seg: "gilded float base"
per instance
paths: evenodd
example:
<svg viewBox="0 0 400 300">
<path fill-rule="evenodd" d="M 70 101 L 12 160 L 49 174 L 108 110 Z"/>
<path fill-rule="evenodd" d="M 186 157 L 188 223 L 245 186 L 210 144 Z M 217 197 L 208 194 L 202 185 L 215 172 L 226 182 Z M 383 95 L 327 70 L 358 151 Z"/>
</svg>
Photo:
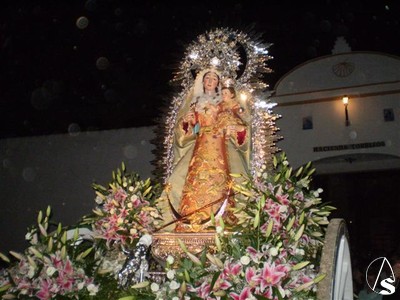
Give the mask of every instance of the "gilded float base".
<svg viewBox="0 0 400 300">
<path fill-rule="evenodd" d="M 153 240 L 151 250 L 153 256 L 159 263 L 164 265 L 168 256 L 172 256 L 176 262 L 180 261 L 183 257 L 187 256 L 179 244 L 179 240 L 185 245 L 189 252 L 195 255 L 200 253 L 207 248 L 210 253 L 214 253 L 216 249 L 215 244 L 215 232 L 193 233 L 167 232 L 161 233 L 155 233 L 151 236 Z"/>
</svg>

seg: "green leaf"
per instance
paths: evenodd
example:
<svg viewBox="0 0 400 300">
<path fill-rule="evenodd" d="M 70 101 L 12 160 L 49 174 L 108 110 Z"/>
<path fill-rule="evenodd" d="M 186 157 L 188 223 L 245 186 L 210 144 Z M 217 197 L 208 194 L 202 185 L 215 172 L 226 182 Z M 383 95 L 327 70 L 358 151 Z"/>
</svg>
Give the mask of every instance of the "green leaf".
<svg viewBox="0 0 400 300">
<path fill-rule="evenodd" d="M 79 227 L 75 228 L 73 237 L 73 241 L 77 241 L 79 237 L 79 228 L 77 228 Z"/>
<path fill-rule="evenodd" d="M 194 263 L 199 266 L 203 265 L 202 264 L 199 258 L 193 254 L 188 251 L 187 253 L 186 251 L 186 254 L 190 260 Z"/>
<path fill-rule="evenodd" d="M 328 225 L 329 224 L 329 220 L 325 219 L 320 220 L 322 221 L 318 221 L 318 224 L 321 225 Z"/>
<path fill-rule="evenodd" d="M 297 264 L 292 267 L 292 270 L 299 270 L 306 266 L 311 262 L 309 261 L 303 261 L 305 262 L 301 262 Z"/>
<path fill-rule="evenodd" d="M 215 256 L 210 253 L 208 253 L 207 251 L 206 256 L 211 263 L 220 268 L 223 268 L 224 264 L 223 263 L 219 258 Z"/>
<path fill-rule="evenodd" d="M 124 296 L 126 297 L 122 297 L 117 300 L 133 300 L 137 299 L 133 296 Z"/>
<path fill-rule="evenodd" d="M 0 252 L 0 259 L 1 259 L 6 262 L 9 263 L 10 263 L 10 259 L 4 254 Z"/>
<path fill-rule="evenodd" d="M 335 210 L 338 208 L 331 206 L 327 205 L 322 208 L 325 210 Z"/>
<path fill-rule="evenodd" d="M 37 268 L 37 265 L 31 256 L 27 256 L 27 259 L 30 265 L 35 269 Z"/>
<path fill-rule="evenodd" d="M 211 224 L 215 225 L 215 217 L 213 212 L 212 210 L 210 215 L 211 223 Z"/>
<path fill-rule="evenodd" d="M 213 292 L 214 296 L 219 297 L 221 297 L 216 299 L 227 299 L 223 296 L 227 296 L 225 295 L 227 294 L 225 290 L 219 290 L 215 292 Z M 221 298 L 222 297 L 224 298 Z"/>
<path fill-rule="evenodd" d="M 318 215 L 321 216 L 326 216 L 330 215 L 331 212 L 327 211 L 320 211 L 315 213 Z"/>
<path fill-rule="evenodd" d="M 254 219 L 253 224 L 253 228 L 257 228 L 259 224 L 260 220 L 260 213 L 258 210 L 257 212 Z"/>
<path fill-rule="evenodd" d="M 290 177 L 292 172 L 292 168 L 290 168 L 286 171 L 285 175 L 285 179 L 289 179 Z"/>
<path fill-rule="evenodd" d="M 280 291 L 277 287 L 273 287 L 274 295 L 276 295 L 278 298 L 278 300 L 283 300 L 283 296 L 285 295 L 282 296 Z"/>
<path fill-rule="evenodd" d="M 286 231 L 289 232 L 293 225 L 295 220 L 295 216 L 292 216 L 289 220 L 289 221 L 286 227 Z"/>
<path fill-rule="evenodd" d="M 23 259 L 23 255 L 17 252 L 13 251 L 9 251 L 10 254 L 19 260 Z"/>
<path fill-rule="evenodd" d="M 299 286 L 295 289 L 298 293 L 299 292 L 308 288 L 314 284 L 314 281 L 310 281 L 308 282 L 303 284 Z"/>
<path fill-rule="evenodd" d="M 305 215 L 305 212 L 303 211 L 300 216 L 299 220 L 299 224 L 303 224 Z"/>
<path fill-rule="evenodd" d="M 322 274 L 318 275 L 318 276 L 314 278 L 313 282 L 316 284 L 321 281 L 326 277 L 326 274 Z"/>
<path fill-rule="evenodd" d="M 40 224 L 42 220 L 43 216 L 43 212 L 41 211 L 39 211 L 37 219 L 38 224 Z"/>
<path fill-rule="evenodd" d="M 274 182 L 278 182 L 280 178 L 281 174 L 279 172 L 274 178 Z"/>
<path fill-rule="evenodd" d="M 312 233 L 311 231 L 311 235 L 315 237 L 322 237 L 323 235 L 323 233 L 317 231 L 313 231 Z"/>
<path fill-rule="evenodd" d="M 297 177 L 299 177 L 303 171 L 303 167 L 300 167 L 297 171 L 295 175 Z"/>
<path fill-rule="evenodd" d="M 66 249 L 65 244 L 63 247 L 62 245 L 61 252 L 61 258 L 64 259 L 66 258 L 67 252 L 66 254 Z"/>
<path fill-rule="evenodd" d="M 246 196 L 250 197 L 250 198 L 254 197 L 253 193 L 251 191 L 247 191 L 243 190 L 240 192 Z"/>
<path fill-rule="evenodd" d="M 237 173 L 230 173 L 230 176 L 235 178 L 239 178 L 243 176 L 242 175 Z"/>
<path fill-rule="evenodd" d="M 265 206 L 266 198 L 265 194 L 263 194 L 260 200 L 260 208 L 263 208 Z"/>
<path fill-rule="evenodd" d="M 223 232 L 225 228 L 225 224 L 223 220 L 223 218 L 220 218 L 219 220 L 220 226 L 222 230 L 222 232 Z"/>
<path fill-rule="evenodd" d="M 304 231 L 305 226 L 303 223 L 297 232 L 294 238 L 294 241 L 298 241 L 302 235 Z"/>
<path fill-rule="evenodd" d="M 134 289 L 135 289 L 147 287 L 150 283 L 149 281 L 144 281 L 139 283 L 138 283 L 132 286 L 130 287 Z M 128 298 L 131 299 L 133 298 Z M 131 297 L 133 297 L 132 295 Z"/>
<path fill-rule="evenodd" d="M 317 169 L 311 169 L 307 174 L 306 176 L 308 177 L 312 175 L 316 170 Z"/>
<path fill-rule="evenodd" d="M 33 246 L 31 246 L 30 248 L 29 246 L 29 251 L 34 255 L 39 258 L 43 258 L 43 254 Z"/>
<path fill-rule="evenodd" d="M 2 296 L 2 299 L 16 299 L 16 296 L 13 294 L 6 294 Z"/>
<path fill-rule="evenodd" d="M 39 226 L 39 229 L 41 234 L 46 237 L 47 235 L 46 229 L 44 228 L 42 224 L 37 225 Z"/>
<path fill-rule="evenodd" d="M 267 237 L 268 238 L 272 232 L 273 226 L 274 223 L 272 219 L 270 219 L 268 223 L 267 228 L 265 235 L 265 237 Z"/>
<path fill-rule="evenodd" d="M 188 269 L 184 269 L 184 274 L 185 280 L 186 282 L 190 282 L 190 276 L 187 270 Z"/>
<path fill-rule="evenodd" d="M 87 249 L 82 253 L 81 252 L 81 257 L 82 259 L 89 255 L 90 253 L 93 249 L 93 247 L 91 247 Z"/>
<path fill-rule="evenodd" d="M 7 290 L 13 286 L 11 284 L 7 284 L 5 285 L 0 287 L 0 293 L 1 293 Z M 8 298 L 4 298 L 4 296 L 6 296 L 5 294 L 3 297 L 2 299 L 6 299 Z M 13 298 L 9 298 L 8 299 L 12 299 Z"/>
<path fill-rule="evenodd" d="M 62 237 L 61 236 L 61 241 L 64 245 L 66 243 L 67 239 L 67 233 L 68 232 L 64 231 Z"/>
<path fill-rule="evenodd" d="M 186 246 L 182 240 L 180 239 L 178 239 L 178 243 L 184 252 L 187 253 L 188 251 L 187 247 Z"/>
<path fill-rule="evenodd" d="M 53 239 L 51 236 L 48 241 L 47 249 L 49 253 L 50 251 L 51 253 L 53 246 Z"/>
<path fill-rule="evenodd" d="M 183 281 L 181 284 L 180 288 L 179 289 L 179 294 L 183 295 L 185 294 L 187 290 L 187 286 L 186 281 Z"/>
<path fill-rule="evenodd" d="M 217 234 L 215 236 L 215 242 L 218 252 L 221 252 L 222 248 L 221 242 Z"/>
<path fill-rule="evenodd" d="M 103 211 L 99 209 L 93 209 L 92 212 L 97 215 L 101 217 L 105 216 L 104 215 Z"/>
<path fill-rule="evenodd" d="M 147 188 L 143 194 L 143 196 L 145 196 L 151 191 L 152 187 L 151 185 L 149 188 Z"/>
<path fill-rule="evenodd" d="M 220 271 L 218 272 L 216 272 L 213 276 L 210 286 L 210 290 L 213 290 L 213 288 L 218 278 L 221 273 Z"/>
<path fill-rule="evenodd" d="M 100 192 L 107 192 L 107 188 L 99 184 L 93 183 L 92 186 L 93 189 Z"/>
<path fill-rule="evenodd" d="M 46 212 L 46 216 L 49 217 L 51 213 L 51 208 L 52 207 L 48 206 Z"/>
</svg>

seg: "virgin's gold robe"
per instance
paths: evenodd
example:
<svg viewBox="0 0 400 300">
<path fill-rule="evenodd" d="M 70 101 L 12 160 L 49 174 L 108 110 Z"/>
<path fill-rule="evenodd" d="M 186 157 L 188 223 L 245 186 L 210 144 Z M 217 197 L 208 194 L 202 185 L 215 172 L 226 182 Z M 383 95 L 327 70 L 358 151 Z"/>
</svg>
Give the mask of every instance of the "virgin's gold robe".
<svg viewBox="0 0 400 300">
<path fill-rule="evenodd" d="M 232 205 L 229 195 L 231 182 L 230 173 L 246 173 L 248 169 L 248 145 L 249 135 L 248 128 L 241 118 L 229 106 L 209 104 L 211 105 L 196 108 L 192 118 L 182 117 L 178 120 L 175 137 L 175 157 L 178 158 L 176 165 L 168 181 L 168 187 L 164 193 L 164 220 L 168 222 L 177 218 L 172 211 L 178 214 L 183 219 L 164 231 L 193 232 L 202 232 L 209 224 L 211 214 L 223 213 L 226 218 L 227 214 L 224 210 L 223 204 Z M 166 199 L 170 205 L 165 205 Z M 195 128 L 200 128 L 198 133 Z M 237 129 L 232 132 L 232 127 Z"/>
</svg>

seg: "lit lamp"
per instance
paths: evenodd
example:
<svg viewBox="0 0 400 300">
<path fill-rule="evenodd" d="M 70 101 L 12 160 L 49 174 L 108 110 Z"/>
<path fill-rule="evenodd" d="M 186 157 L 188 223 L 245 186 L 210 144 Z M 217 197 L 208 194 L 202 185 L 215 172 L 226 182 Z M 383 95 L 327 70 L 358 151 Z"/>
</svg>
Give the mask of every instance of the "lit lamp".
<svg viewBox="0 0 400 300">
<path fill-rule="evenodd" d="M 348 106 L 349 98 L 346 96 L 345 95 L 342 99 L 343 103 L 345 107 L 345 125 L 348 126 L 350 125 L 350 123 L 348 115 Z"/>
</svg>

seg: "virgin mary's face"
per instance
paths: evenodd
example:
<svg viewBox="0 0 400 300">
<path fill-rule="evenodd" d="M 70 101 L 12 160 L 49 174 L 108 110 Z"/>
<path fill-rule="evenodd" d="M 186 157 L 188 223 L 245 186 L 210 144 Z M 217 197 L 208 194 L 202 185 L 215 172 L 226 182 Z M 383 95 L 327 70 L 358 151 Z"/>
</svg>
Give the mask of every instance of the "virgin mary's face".
<svg viewBox="0 0 400 300">
<path fill-rule="evenodd" d="M 209 72 L 205 74 L 203 81 L 204 90 L 207 92 L 215 92 L 215 90 L 219 83 L 219 78 L 217 74 L 213 72 Z"/>
</svg>

